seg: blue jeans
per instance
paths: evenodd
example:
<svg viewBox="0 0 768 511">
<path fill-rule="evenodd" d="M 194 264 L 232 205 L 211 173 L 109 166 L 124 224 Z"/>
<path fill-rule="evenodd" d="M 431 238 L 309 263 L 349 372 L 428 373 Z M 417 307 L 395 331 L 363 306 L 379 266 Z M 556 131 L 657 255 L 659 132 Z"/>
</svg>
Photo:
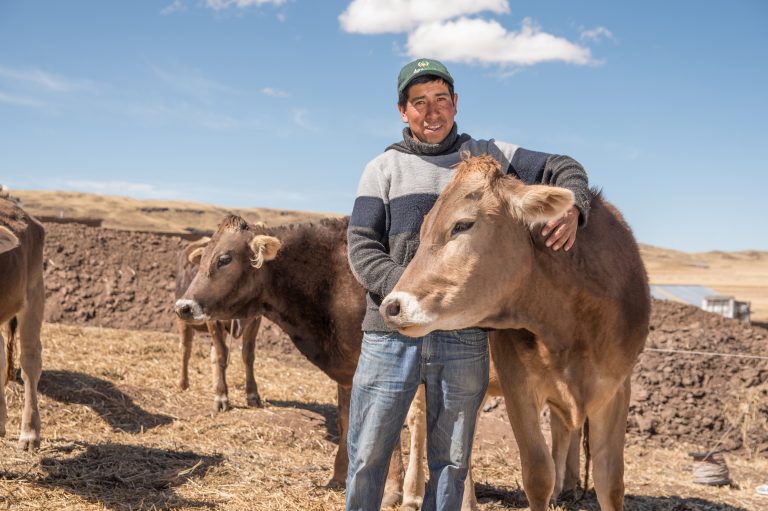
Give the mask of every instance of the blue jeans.
<svg viewBox="0 0 768 511">
<path fill-rule="evenodd" d="M 477 328 L 459 331 L 437 331 L 420 338 L 410 338 L 395 332 L 365 332 L 352 389 L 348 438 L 349 464 L 347 484 L 346 507 L 348 511 L 368 510 L 379 511 L 383 495 L 390 456 L 397 442 L 410 405 L 419 384 L 426 384 L 427 422 L 427 450 L 429 478 L 422 507 L 424 511 L 441 510 L 460 510 L 462 501 L 464 481 L 467 475 L 477 413 L 487 388 L 489 375 L 489 353 L 487 333 Z"/>
</svg>

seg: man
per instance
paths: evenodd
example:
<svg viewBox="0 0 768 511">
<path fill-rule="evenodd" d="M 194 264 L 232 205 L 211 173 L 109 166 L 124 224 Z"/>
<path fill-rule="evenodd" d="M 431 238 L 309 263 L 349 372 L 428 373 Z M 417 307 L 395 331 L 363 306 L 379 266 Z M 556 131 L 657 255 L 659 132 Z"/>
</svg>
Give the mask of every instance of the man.
<svg viewBox="0 0 768 511">
<path fill-rule="evenodd" d="M 348 442 L 350 460 L 347 485 L 347 510 L 378 510 L 382 499 L 389 457 L 399 436 L 407 411 L 419 384 L 426 385 L 429 478 L 422 510 L 460 510 L 477 413 L 487 387 L 489 359 L 487 333 L 479 329 L 434 332 L 422 338 L 408 338 L 387 327 L 377 311 L 381 301 L 393 288 L 417 249 L 422 220 L 450 179 L 463 151 L 475 155 L 488 153 L 499 161 L 502 167 L 527 183 L 544 183 L 572 189 L 577 205 L 560 219 L 545 225 L 542 232 L 552 250 L 569 250 L 575 242 L 578 223 L 585 223 L 589 208 L 588 178 L 581 165 L 571 158 L 530 151 L 508 143 L 491 140 L 476 140 L 465 134 L 459 135 L 454 119 L 458 109 L 453 78 L 443 64 L 433 59 L 418 59 L 404 66 L 398 76 L 398 108 L 405 124 L 402 141 L 392 145 L 367 165 L 361 178 L 348 230 L 349 261 L 354 274 L 367 290 L 367 309 L 362 328 L 364 332 L 361 353 L 353 383 Z"/>
</svg>

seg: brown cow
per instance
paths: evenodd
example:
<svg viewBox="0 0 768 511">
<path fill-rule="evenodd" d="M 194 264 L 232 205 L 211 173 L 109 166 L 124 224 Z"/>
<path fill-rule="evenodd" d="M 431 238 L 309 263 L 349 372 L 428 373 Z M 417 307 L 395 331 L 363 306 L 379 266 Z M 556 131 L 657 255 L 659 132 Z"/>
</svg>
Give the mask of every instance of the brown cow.
<svg viewBox="0 0 768 511">
<path fill-rule="evenodd" d="M 510 176 L 504 176 L 493 158 L 482 156 L 463 161 L 422 224 L 418 251 L 391 294 L 382 303 L 381 314 L 404 334 L 420 336 L 434 330 L 448 330 L 477 326 L 504 330 L 491 333 L 491 346 L 521 457 L 524 487 L 532 510 L 544 510 L 565 484 L 566 458 L 585 419 L 589 418 L 589 441 L 593 455 L 595 488 L 602 510 L 623 509 L 623 449 L 630 390 L 630 374 L 649 330 L 650 301 L 647 277 L 634 238 L 618 212 L 598 195 L 594 196 L 589 220 L 572 251 L 553 251 L 545 247 L 536 225 L 561 216 L 574 203 L 571 191 L 542 185 L 528 186 Z M 553 429 L 553 448 L 550 456 L 539 426 L 539 413 L 545 404 L 550 406 Z"/>
<path fill-rule="evenodd" d="M 245 392 L 248 406 L 261 407 L 261 399 L 253 372 L 255 342 L 262 318 L 258 316 L 246 320 L 218 321 L 186 321 L 177 316 L 177 326 L 180 336 L 181 362 L 179 388 L 185 391 L 189 386 L 188 368 L 194 331 L 207 332 L 211 337 L 211 356 L 212 378 L 214 391 L 213 414 L 229 409 L 228 390 L 226 379 L 226 371 L 228 363 L 229 350 L 226 344 L 226 332 L 235 338 L 242 337 L 242 358 L 245 369 Z M 181 298 L 197 272 L 202 253 L 210 238 L 205 237 L 187 245 L 180 253 L 178 258 L 175 294 L 176 299 Z"/>
<path fill-rule="evenodd" d="M 208 320 L 225 320 L 262 314 L 274 322 L 289 336 L 300 352 L 338 384 L 338 411 L 340 438 L 330 485 L 343 486 L 346 480 L 348 462 L 347 439 L 350 391 L 362 340 L 361 326 L 365 308 L 364 291 L 352 274 L 347 261 L 346 234 L 348 219 L 326 219 L 317 222 L 267 228 L 248 225 L 241 217 L 229 216 L 223 220 L 203 254 L 199 271 L 182 298 L 176 301 L 176 311 L 182 319 Z M 399 449 L 393 454 L 384 501 L 390 504 L 401 500 L 402 464 Z"/>
<path fill-rule="evenodd" d="M 24 405 L 21 421 L 19 444 L 20 449 L 36 449 L 40 442 L 40 421 L 37 399 L 37 387 L 42 370 L 40 333 L 43 317 L 45 294 L 43 280 L 43 260 L 44 230 L 41 224 L 25 212 L 14 202 L 0 197 L 0 275 L 0 325 L 5 325 L 8 336 L 7 342 L 8 368 L 12 367 L 12 351 L 16 329 L 19 333 L 20 361 L 25 388 Z M 7 381 L 6 356 L 2 356 L 2 385 L 0 395 L 0 435 L 5 435 L 6 406 L 4 388 Z"/>
</svg>

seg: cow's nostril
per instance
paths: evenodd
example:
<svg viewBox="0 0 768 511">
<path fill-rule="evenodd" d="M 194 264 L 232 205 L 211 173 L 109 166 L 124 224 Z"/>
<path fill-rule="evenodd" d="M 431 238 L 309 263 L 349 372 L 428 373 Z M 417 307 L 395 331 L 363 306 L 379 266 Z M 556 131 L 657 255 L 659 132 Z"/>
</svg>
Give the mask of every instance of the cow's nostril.
<svg viewBox="0 0 768 511">
<path fill-rule="evenodd" d="M 176 307 L 176 311 L 179 316 L 185 317 L 190 315 L 191 313 L 191 308 L 189 304 L 184 304 Z"/>
<path fill-rule="evenodd" d="M 386 306 L 386 314 L 390 317 L 395 317 L 399 316 L 401 309 L 399 300 L 395 300 L 391 302 Z"/>
</svg>

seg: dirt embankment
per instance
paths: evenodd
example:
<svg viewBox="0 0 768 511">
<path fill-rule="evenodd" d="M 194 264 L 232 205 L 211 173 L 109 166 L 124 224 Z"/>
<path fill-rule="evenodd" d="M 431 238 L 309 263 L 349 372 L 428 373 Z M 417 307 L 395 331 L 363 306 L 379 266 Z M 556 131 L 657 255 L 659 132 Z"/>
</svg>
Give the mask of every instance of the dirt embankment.
<svg viewBox="0 0 768 511">
<path fill-rule="evenodd" d="M 641 356 L 633 376 L 633 391 L 628 428 L 632 441 L 651 441 L 666 445 L 681 442 L 697 444 L 704 448 L 743 449 L 768 454 L 768 360 L 743 356 L 768 356 L 768 330 L 711 314 L 696 308 L 669 302 L 654 301 L 651 330 L 646 351 Z M 177 252 L 186 242 L 179 237 L 137 232 L 119 231 L 76 224 L 46 223 L 46 321 L 137 330 L 173 331 L 174 326 L 173 303 Z M 260 343 L 291 349 L 290 342 L 275 326 L 267 323 Z M 688 354 L 688 351 L 715 352 L 721 355 Z"/>
</svg>

